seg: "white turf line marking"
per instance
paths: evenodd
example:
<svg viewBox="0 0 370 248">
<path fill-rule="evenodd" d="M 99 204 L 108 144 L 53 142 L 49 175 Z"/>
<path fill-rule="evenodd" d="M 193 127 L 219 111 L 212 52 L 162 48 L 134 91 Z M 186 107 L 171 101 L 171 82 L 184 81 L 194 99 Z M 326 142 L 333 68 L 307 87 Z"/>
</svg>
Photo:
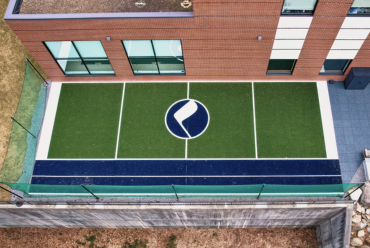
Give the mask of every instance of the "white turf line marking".
<svg viewBox="0 0 370 248">
<path fill-rule="evenodd" d="M 70 159 L 63 158 L 61 159 L 40 159 L 40 161 L 48 160 L 49 161 L 108 161 L 112 160 L 123 161 L 136 161 L 157 160 L 172 160 L 176 161 L 180 160 L 184 160 L 186 159 L 182 158 L 118 158 L 120 159 L 106 158 L 92 159 L 88 158 L 84 159 L 74 159 L 76 158 Z M 331 160 L 333 159 L 327 158 L 260 158 L 258 160 L 310 160 Z M 252 160 L 256 160 L 255 158 L 188 158 L 188 159 L 185 160 L 246 160 L 247 161 Z"/>
<path fill-rule="evenodd" d="M 327 81 L 316 81 L 318 94 L 320 110 L 323 129 L 324 138 L 325 142 L 326 154 L 328 159 L 339 159 L 338 155 L 337 146 L 334 127 L 332 114 L 329 94 L 327 85 Z"/>
<path fill-rule="evenodd" d="M 185 159 L 189 158 L 188 157 L 188 153 L 187 155 L 188 151 L 188 139 L 185 139 Z M 189 99 L 190 91 L 190 84 L 188 81 L 187 86 L 187 99 Z"/>
<path fill-rule="evenodd" d="M 62 83 L 57 83 L 53 82 L 50 87 L 51 87 L 45 112 L 44 119 L 42 125 L 40 136 L 40 142 L 36 154 L 36 160 L 46 160 L 48 157 L 48 153 L 50 145 L 56 114 L 60 95 Z"/>
<path fill-rule="evenodd" d="M 188 139 L 185 139 L 185 159 L 187 159 L 187 155 L 188 143 Z"/>
<path fill-rule="evenodd" d="M 255 105 L 254 88 L 254 82 L 252 82 L 252 95 L 253 109 L 253 113 L 254 125 L 254 129 L 255 145 L 255 154 L 257 160 L 258 158 L 257 141 L 256 122 L 255 109 Z"/>
<path fill-rule="evenodd" d="M 187 99 L 189 99 L 190 89 L 190 84 L 188 81 L 187 88 Z"/>
<path fill-rule="evenodd" d="M 245 80 L 232 80 L 224 81 L 226 80 L 218 81 L 212 81 L 208 80 L 204 81 L 198 80 L 194 80 L 196 81 L 190 81 L 188 82 L 197 83 L 251 83 L 251 81 Z M 274 82 L 281 83 L 294 83 L 311 82 L 311 83 L 316 81 L 313 80 L 308 81 L 306 80 L 299 81 L 297 82 L 297 80 L 288 81 L 290 80 L 275 80 L 271 81 L 265 80 L 258 80 L 253 82 L 272 83 L 276 83 Z M 169 83 L 184 83 L 184 80 L 178 81 L 166 81 L 157 80 L 153 81 L 139 82 L 134 81 L 126 82 L 127 83 L 158 83 L 162 82 Z M 55 82 L 58 83 L 74 84 L 85 83 L 102 83 L 101 81 L 80 81 L 78 82 Z M 105 81 L 104 83 L 122 83 L 122 81 Z"/>
<path fill-rule="evenodd" d="M 115 154 L 115 159 L 117 159 L 118 151 L 119 139 L 121 127 L 122 114 L 123 108 L 124 97 L 126 85 L 124 81 L 123 85 L 123 89 L 121 102 L 120 115 L 119 120 L 119 124 L 117 138 Z"/>
<path fill-rule="evenodd" d="M 190 175 L 179 175 L 173 176 L 169 175 L 153 176 L 140 175 L 138 176 L 132 175 L 112 176 L 108 175 L 100 176 L 92 175 L 68 176 L 64 176 L 38 175 L 33 175 L 32 178 L 83 178 L 87 177 L 92 178 L 108 178 L 106 177 L 115 178 L 169 178 L 177 178 L 181 177 L 192 178 L 202 178 L 206 177 L 211 178 L 258 178 L 262 177 L 265 178 L 287 178 L 300 177 L 298 178 L 307 177 L 341 177 L 341 175 L 194 175 L 196 176 Z"/>
</svg>

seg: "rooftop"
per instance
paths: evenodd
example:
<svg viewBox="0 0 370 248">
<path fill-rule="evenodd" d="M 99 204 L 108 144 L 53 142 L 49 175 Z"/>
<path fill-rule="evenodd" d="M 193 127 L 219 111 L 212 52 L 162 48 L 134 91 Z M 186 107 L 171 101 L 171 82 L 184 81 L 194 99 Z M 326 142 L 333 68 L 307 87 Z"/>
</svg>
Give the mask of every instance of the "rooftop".
<svg viewBox="0 0 370 248">
<path fill-rule="evenodd" d="M 19 14 L 60 14 L 83 13 L 111 13 L 134 12 L 192 12 L 193 8 L 191 2 L 187 2 L 182 0 L 159 0 L 155 1 L 149 0 L 97 0 L 82 0 L 78 1 L 64 0 L 24 0 L 22 1 L 18 1 L 18 5 L 21 4 Z"/>
</svg>

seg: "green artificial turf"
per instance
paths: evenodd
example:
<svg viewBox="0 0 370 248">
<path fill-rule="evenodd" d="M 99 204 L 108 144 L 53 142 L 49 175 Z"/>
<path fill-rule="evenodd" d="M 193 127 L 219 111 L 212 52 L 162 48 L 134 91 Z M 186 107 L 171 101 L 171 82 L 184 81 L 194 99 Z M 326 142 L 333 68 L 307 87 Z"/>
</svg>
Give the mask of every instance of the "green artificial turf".
<svg viewBox="0 0 370 248">
<path fill-rule="evenodd" d="M 123 85 L 118 83 L 114 84 L 104 83 L 84 84 L 63 84 L 62 87 L 55 120 L 48 157 L 51 158 L 114 158 L 116 145 L 122 95 Z"/>
<path fill-rule="evenodd" d="M 258 158 L 326 158 L 325 145 L 316 83 L 254 83 L 257 141 Z"/>
<path fill-rule="evenodd" d="M 185 140 L 174 137 L 167 129 L 165 123 L 165 115 L 169 107 L 175 102 L 187 97 L 187 83 L 126 83 L 122 117 L 118 156 L 120 158 L 185 158 Z"/>
<path fill-rule="evenodd" d="M 197 100 L 203 103 L 209 111 L 210 117 L 210 122 L 206 131 L 200 136 L 194 139 L 188 140 L 188 158 L 255 158 L 254 127 L 252 93 L 251 83 L 190 83 L 190 98 Z"/>
</svg>

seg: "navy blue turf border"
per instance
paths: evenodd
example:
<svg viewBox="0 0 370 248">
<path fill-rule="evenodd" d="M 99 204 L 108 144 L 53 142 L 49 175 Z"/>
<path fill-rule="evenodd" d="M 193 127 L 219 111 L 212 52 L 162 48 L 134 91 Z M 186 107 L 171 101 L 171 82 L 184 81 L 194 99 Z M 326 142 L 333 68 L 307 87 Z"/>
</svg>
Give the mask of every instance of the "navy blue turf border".
<svg viewBox="0 0 370 248">
<path fill-rule="evenodd" d="M 44 160 L 36 161 L 34 169 L 32 183 L 35 184 L 61 184 L 65 185 L 72 184 L 122 185 L 155 185 L 178 184 L 201 185 L 224 185 L 247 184 L 258 184 L 262 183 L 275 184 L 336 184 L 341 183 L 339 160 L 267 160 L 260 159 L 256 160 Z M 258 176 L 256 177 L 237 177 L 239 176 Z M 112 176 L 129 176 L 124 178 Z M 329 175 L 338 175 L 334 177 L 329 177 Z M 104 176 L 102 177 L 92 177 L 90 176 Z M 65 176 L 75 176 L 65 178 Z M 285 176 L 295 176 L 293 177 L 284 177 Z M 282 177 L 275 177 L 281 175 Z"/>
<path fill-rule="evenodd" d="M 270 184 L 293 185 L 307 185 L 330 184 L 341 184 L 342 182 L 340 175 L 335 177 L 252 177 L 192 177 L 136 177 L 59 177 L 32 177 L 32 184 L 68 185 L 79 185 L 83 184 L 90 185 L 130 185 L 134 186 L 143 185 L 172 185 L 170 184 L 179 185 L 236 185 L 259 184 Z"/>
</svg>

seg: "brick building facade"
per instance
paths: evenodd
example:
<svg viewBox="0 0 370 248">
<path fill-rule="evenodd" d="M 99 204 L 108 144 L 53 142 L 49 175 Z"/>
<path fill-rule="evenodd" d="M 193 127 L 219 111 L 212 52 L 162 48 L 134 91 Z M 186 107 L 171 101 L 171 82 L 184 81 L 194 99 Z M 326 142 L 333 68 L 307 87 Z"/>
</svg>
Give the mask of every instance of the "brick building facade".
<svg viewBox="0 0 370 248">
<path fill-rule="evenodd" d="M 44 70 L 51 80 L 58 81 L 213 81 L 285 80 L 289 81 L 314 80 L 332 80 L 343 81 L 351 67 L 370 67 L 370 17 L 347 16 L 354 0 L 318 0 L 313 16 L 282 16 L 281 11 L 285 0 L 243 0 L 239 1 L 233 0 L 220 1 L 216 0 L 193 0 L 193 18 L 99 18 L 91 17 L 54 19 L 53 15 L 39 19 L 40 15 L 29 18 L 12 12 L 16 1 L 12 0 L 9 4 L 5 20 Z M 121 40 L 170 40 L 181 40 L 186 76 L 134 76 L 127 56 Z M 115 76 L 92 76 L 66 77 L 43 43 L 47 41 L 101 41 L 105 51 L 115 72 Z M 358 39 L 363 42 L 358 51 L 345 48 L 338 49 L 341 54 L 348 52 L 352 61 L 343 75 L 319 75 L 324 62 L 333 48 L 333 44 L 343 29 L 352 33 L 362 32 Z M 292 54 L 296 61 L 292 75 L 266 75 L 270 58 L 274 56 L 284 56 L 284 54 Z M 301 49 L 289 49 L 289 41 L 300 40 L 304 43 Z M 282 48 L 273 49 L 275 40 L 281 40 Z M 348 36 L 343 39 L 354 39 Z M 262 40 L 258 40 L 258 36 L 262 36 Z M 299 35 L 303 30 L 304 36 Z"/>
</svg>

